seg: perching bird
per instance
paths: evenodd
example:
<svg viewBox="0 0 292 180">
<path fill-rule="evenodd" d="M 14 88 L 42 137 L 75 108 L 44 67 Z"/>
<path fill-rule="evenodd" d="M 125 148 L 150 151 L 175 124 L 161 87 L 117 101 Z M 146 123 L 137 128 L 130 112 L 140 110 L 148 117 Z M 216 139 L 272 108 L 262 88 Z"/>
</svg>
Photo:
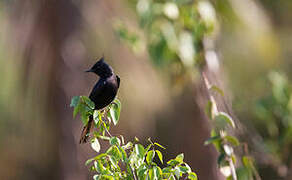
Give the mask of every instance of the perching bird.
<svg viewBox="0 0 292 180">
<path fill-rule="evenodd" d="M 120 80 L 119 76 L 115 75 L 113 71 L 113 68 L 110 66 L 105 62 L 103 57 L 102 57 L 93 65 L 91 69 L 90 69 L 85 72 L 92 72 L 98 75 L 100 78 L 92 90 L 89 96 L 90 100 L 94 102 L 95 104 L 95 109 L 98 110 L 103 108 L 109 105 L 114 99 L 118 91 L 119 86 L 120 84 Z M 83 128 L 80 140 L 80 143 L 86 143 L 88 140 L 90 131 L 93 126 L 94 120 L 93 122 L 93 117 L 92 114 L 89 118 L 88 124 Z"/>
</svg>

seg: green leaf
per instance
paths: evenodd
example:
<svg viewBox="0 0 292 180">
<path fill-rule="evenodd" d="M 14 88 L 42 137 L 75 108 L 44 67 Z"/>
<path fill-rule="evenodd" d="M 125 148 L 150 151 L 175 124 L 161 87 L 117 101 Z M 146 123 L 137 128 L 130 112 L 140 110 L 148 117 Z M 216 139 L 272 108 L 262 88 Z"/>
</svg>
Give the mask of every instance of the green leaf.
<svg viewBox="0 0 292 180">
<path fill-rule="evenodd" d="M 101 176 L 97 174 L 93 176 L 93 179 L 95 180 L 99 180 L 99 176 Z"/>
<path fill-rule="evenodd" d="M 115 145 L 120 146 L 121 142 L 119 138 L 115 137 L 111 137 L 110 139 L 110 143 L 111 145 Z"/>
<path fill-rule="evenodd" d="M 225 159 L 226 155 L 225 153 L 221 153 L 218 158 L 217 160 L 217 164 L 220 166 L 225 163 Z"/>
<path fill-rule="evenodd" d="M 154 144 L 159 147 L 163 149 L 167 149 L 165 147 L 161 145 L 156 142 Z"/>
<path fill-rule="evenodd" d="M 143 180 L 145 178 L 147 171 L 147 167 L 145 166 L 141 166 L 141 168 L 139 168 L 137 172 L 139 179 Z"/>
<path fill-rule="evenodd" d="M 95 124 L 99 124 L 98 123 L 100 120 L 101 116 L 99 111 L 98 110 L 94 110 L 93 117 Z"/>
<path fill-rule="evenodd" d="M 156 180 L 160 179 L 161 173 L 161 169 L 157 166 L 153 166 L 153 176 L 154 174 L 153 179 Z"/>
<path fill-rule="evenodd" d="M 248 169 L 253 170 L 254 169 L 253 160 L 251 157 L 247 156 L 243 156 L 242 159 L 242 161 L 245 167 L 250 168 Z"/>
<path fill-rule="evenodd" d="M 182 152 L 181 154 L 177 155 L 175 159 L 176 160 L 180 163 L 183 163 L 184 155 Z"/>
<path fill-rule="evenodd" d="M 79 104 L 80 98 L 80 96 L 74 96 L 71 100 L 70 107 L 75 107 Z"/>
<path fill-rule="evenodd" d="M 180 166 L 178 167 L 181 172 L 184 173 L 188 173 L 189 171 L 188 167 L 184 166 Z"/>
<path fill-rule="evenodd" d="M 235 124 L 231 117 L 226 113 L 224 112 L 219 112 L 215 117 L 216 128 L 219 128 L 220 130 L 225 128 L 228 123 L 231 127 L 235 128 Z"/>
<path fill-rule="evenodd" d="M 205 112 L 210 120 L 211 118 L 212 120 L 213 115 L 212 117 L 212 112 L 213 106 L 212 108 L 213 104 L 210 100 L 207 102 L 207 104 L 205 108 Z"/>
<path fill-rule="evenodd" d="M 87 124 L 89 120 L 89 118 L 86 111 L 81 111 L 81 120 L 84 126 L 87 125 Z"/>
<path fill-rule="evenodd" d="M 86 166 L 90 164 L 91 162 L 95 160 L 95 158 L 90 158 L 92 159 L 88 159 L 85 163 Z"/>
<path fill-rule="evenodd" d="M 114 167 L 115 168 L 119 167 L 118 166 L 118 160 L 115 160 L 117 159 L 112 157 L 112 156 L 107 157 L 109 158 L 109 160 Z"/>
<path fill-rule="evenodd" d="M 118 147 L 119 150 L 122 155 L 122 159 L 124 162 L 128 162 L 127 154 L 124 149 L 119 146 Z"/>
<path fill-rule="evenodd" d="M 135 144 L 135 151 L 137 155 L 141 158 L 143 158 L 144 157 L 145 151 L 144 147 L 140 144 Z"/>
<path fill-rule="evenodd" d="M 162 169 L 162 172 L 165 173 L 172 173 L 172 167 L 168 166 L 170 167 L 166 167 Z"/>
<path fill-rule="evenodd" d="M 167 164 L 171 166 L 175 166 L 179 164 L 180 164 L 180 162 L 174 159 L 172 159 L 168 161 Z"/>
<path fill-rule="evenodd" d="M 114 125 L 116 125 L 118 123 L 120 115 L 121 108 L 121 104 L 119 100 L 117 99 L 116 98 L 112 104 L 111 104 L 110 108 L 110 112 L 111 118 L 113 121 Z"/>
<path fill-rule="evenodd" d="M 163 158 L 162 154 L 159 150 L 155 150 L 155 151 L 157 154 L 162 164 L 163 164 Z"/>
<path fill-rule="evenodd" d="M 105 169 L 103 165 L 102 164 L 101 160 L 96 160 L 98 161 L 94 161 L 94 166 L 97 171 L 97 172 L 102 173 L 106 170 Z"/>
<path fill-rule="evenodd" d="M 92 142 L 91 141 L 91 145 L 92 149 L 93 149 L 97 152 L 101 151 L 100 150 L 100 146 L 99 142 L 97 138 L 94 138 Z"/>
<path fill-rule="evenodd" d="M 222 90 L 218 87 L 214 85 L 212 85 L 209 89 L 219 93 L 221 96 L 224 96 L 224 94 L 223 90 Z"/>
<path fill-rule="evenodd" d="M 176 180 L 173 174 L 171 174 L 171 177 L 170 175 L 169 180 Z"/>
<path fill-rule="evenodd" d="M 154 171 L 152 167 L 151 170 L 150 168 L 148 172 L 149 178 L 150 180 L 154 180 Z"/>
<path fill-rule="evenodd" d="M 227 135 L 227 136 L 224 137 L 228 142 L 234 146 L 239 146 L 240 144 L 239 140 L 236 138 L 237 137 Z"/>
<path fill-rule="evenodd" d="M 192 171 L 190 166 L 186 163 L 184 163 L 186 168 L 187 168 L 187 172 L 190 173 Z"/>
<path fill-rule="evenodd" d="M 128 149 L 131 149 L 133 147 L 133 143 L 131 142 L 129 142 L 125 145 L 121 147 L 126 150 Z"/>
<path fill-rule="evenodd" d="M 198 179 L 196 173 L 192 172 L 188 174 L 190 175 L 187 177 L 191 180 L 197 180 Z"/>
<path fill-rule="evenodd" d="M 155 151 L 153 150 L 152 150 L 148 152 L 146 158 L 146 160 L 148 164 L 152 164 L 151 163 L 155 155 Z"/>
<path fill-rule="evenodd" d="M 221 140 L 221 138 L 218 134 L 217 136 L 214 136 L 207 139 L 204 143 L 204 145 L 208 145 L 212 143 L 217 142 Z"/>
<path fill-rule="evenodd" d="M 149 144 L 145 150 L 145 153 L 148 152 L 153 145 L 154 144 Z"/>
<path fill-rule="evenodd" d="M 73 116 L 74 119 L 78 113 L 79 112 L 80 112 L 82 106 L 79 102 L 77 105 L 77 106 L 74 107 Z"/>
<path fill-rule="evenodd" d="M 94 101 L 93 103 L 87 96 L 81 96 L 81 97 L 83 101 L 84 103 L 85 101 L 85 103 L 90 109 L 94 109 L 95 107 Z"/>
<path fill-rule="evenodd" d="M 156 174 L 159 180 L 160 179 L 162 178 L 160 178 L 162 175 L 162 171 L 160 167 L 159 166 L 155 166 L 156 168 Z"/>
<path fill-rule="evenodd" d="M 110 155 L 111 156 L 116 160 L 118 161 L 119 160 L 122 158 L 122 154 L 119 150 L 117 146 L 113 145 L 115 146 L 111 146 L 106 152 L 106 154 Z"/>
<path fill-rule="evenodd" d="M 100 139 L 109 141 L 110 139 L 110 137 L 97 134 L 96 137 L 100 138 Z"/>
</svg>

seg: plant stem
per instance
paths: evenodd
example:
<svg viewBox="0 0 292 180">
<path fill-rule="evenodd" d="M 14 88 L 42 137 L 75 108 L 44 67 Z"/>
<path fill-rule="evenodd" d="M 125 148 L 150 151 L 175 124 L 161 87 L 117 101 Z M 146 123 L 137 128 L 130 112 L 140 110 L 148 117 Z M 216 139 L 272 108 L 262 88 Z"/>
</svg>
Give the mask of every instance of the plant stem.
<svg viewBox="0 0 292 180">
<path fill-rule="evenodd" d="M 231 171 L 231 173 L 233 180 L 237 180 L 237 177 L 235 167 L 231 158 L 228 158 L 229 164 Z"/>
</svg>

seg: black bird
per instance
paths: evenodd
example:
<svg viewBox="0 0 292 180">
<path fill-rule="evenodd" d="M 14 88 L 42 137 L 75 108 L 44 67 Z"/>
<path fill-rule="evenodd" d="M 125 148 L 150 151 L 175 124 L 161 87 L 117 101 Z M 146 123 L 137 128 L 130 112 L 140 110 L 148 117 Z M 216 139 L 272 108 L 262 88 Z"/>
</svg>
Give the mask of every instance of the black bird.
<svg viewBox="0 0 292 180">
<path fill-rule="evenodd" d="M 109 105 L 114 99 L 118 91 L 119 86 L 120 84 L 120 80 L 119 76 L 115 75 L 113 71 L 113 68 L 110 66 L 105 62 L 103 57 L 102 57 L 93 65 L 91 69 L 90 69 L 85 72 L 92 72 L 98 75 L 100 78 L 92 90 L 89 96 L 90 100 L 94 102 L 95 104 L 95 109 L 98 110 L 103 108 Z M 93 116 L 90 116 L 89 119 L 88 124 L 83 128 L 80 140 L 80 143 L 86 143 L 88 140 L 89 135 L 90 131 L 93 126 Z"/>
</svg>

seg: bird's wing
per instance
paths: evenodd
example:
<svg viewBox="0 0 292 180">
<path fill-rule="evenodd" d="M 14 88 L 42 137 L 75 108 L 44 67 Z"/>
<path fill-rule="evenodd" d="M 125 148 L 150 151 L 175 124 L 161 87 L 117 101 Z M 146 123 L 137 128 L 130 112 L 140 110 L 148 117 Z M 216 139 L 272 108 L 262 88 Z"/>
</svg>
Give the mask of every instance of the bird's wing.
<svg viewBox="0 0 292 180">
<path fill-rule="evenodd" d="M 120 85 L 120 78 L 117 74 L 116 76 L 118 85 L 118 89 Z"/>
<path fill-rule="evenodd" d="M 94 87 L 89 96 L 89 98 L 93 101 L 97 98 L 95 97 L 99 97 L 101 93 L 102 93 L 106 83 L 105 81 L 98 81 L 96 85 Z"/>
</svg>

